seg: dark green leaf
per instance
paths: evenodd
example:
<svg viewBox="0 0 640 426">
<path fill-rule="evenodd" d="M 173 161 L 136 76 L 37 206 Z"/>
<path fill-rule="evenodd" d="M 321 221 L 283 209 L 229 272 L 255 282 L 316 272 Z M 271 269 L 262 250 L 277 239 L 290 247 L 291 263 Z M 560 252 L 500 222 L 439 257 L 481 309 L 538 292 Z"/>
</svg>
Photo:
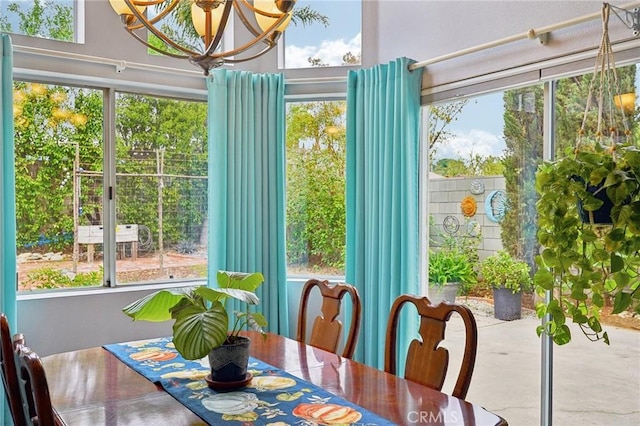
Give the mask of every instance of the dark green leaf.
<svg viewBox="0 0 640 426">
<path fill-rule="evenodd" d="M 603 330 L 599 321 L 595 316 L 592 316 L 588 318 L 588 324 L 589 326 L 594 332 L 599 333 Z"/>
<path fill-rule="evenodd" d="M 620 256 L 612 252 L 611 257 L 611 271 L 609 272 L 613 273 L 617 272 L 623 269 L 624 267 L 624 259 Z"/>
<path fill-rule="evenodd" d="M 631 294 L 623 291 L 619 291 L 614 297 L 614 305 L 612 313 L 614 314 L 618 314 L 622 312 L 628 308 L 630 304 L 632 299 Z"/>
</svg>

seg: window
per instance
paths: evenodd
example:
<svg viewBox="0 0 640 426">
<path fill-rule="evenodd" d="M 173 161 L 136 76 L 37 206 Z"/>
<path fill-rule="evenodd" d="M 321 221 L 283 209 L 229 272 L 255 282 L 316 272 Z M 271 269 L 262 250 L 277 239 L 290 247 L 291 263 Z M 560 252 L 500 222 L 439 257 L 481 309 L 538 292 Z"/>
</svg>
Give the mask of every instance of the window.
<svg viewBox="0 0 640 426">
<path fill-rule="evenodd" d="M 18 267 L 18 290 L 28 290 L 69 286 L 102 285 L 102 268 L 87 267 L 80 249 L 87 249 L 78 241 L 78 230 L 84 223 L 86 216 L 100 210 L 102 187 L 94 184 L 94 175 L 101 176 L 103 168 L 103 154 L 102 129 L 103 123 L 102 92 L 97 90 L 16 81 L 14 85 L 14 102 L 17 239 Z"/>
<path fill-rule="evenodd" d="M 114 150 L 104 145 L 103 138 L 103 92 L 99 90 L 22 82 L 14 82 L 14 99 L 18 273 L 18 290 L 33 290 L 66 287 L 93 286 L 165 281 L 173 279 L 201 279 L 206 277 L 207 164 L 206 103 L 121 93 L 116 97 L 116 144 Z M 105 179 L 109 180 L 109 171 L 104 168 L 105 153 L 115 151 L 115 239 L 114 256 L 105 256 L 105 246 L 109 236 L 104 231 L 110 212 L 105 206 Z M 116 272 L 115 280 L 105 276 L 104 270 L 111 270 L 113 265 Z"/>
<path fill-rule="evenodd" d="M 77 29 L 76 15 L 80 17 L 79 8 L 83 6 L 83 0 L 39 0 L 19 1 L 0 1 L 0 32 L 5 32 L 69 42 L 79 42 L 83 35 Z"/>
<path fill-rule="evenodd" d="M 120 93 L 116 100 L 116 239 L 118 247 L 116 270 L 118 283 L 163 281 L 173 279 L 194 279 L 207 277 L 207 150 L 206 103 Z"/>
<path fill-rule="evenodd" d="M 345 249 L 345 163 L 346 159 L 345 152 L 346 137 L 345 120 L 346 103 L 342 101 L 324 102 L 288 103 L 287 108 L 287 130 L 286 141 L 287 175 L 286 179 L 287 191 L 287 259 L 289 275 L 344 275 Z"/>
<path fill-rule="evenodd" d="M 538 223 L 536 204 L 535 174 L 543 158 L 543 134 L 549 123 L 543 124 L 545 102 L 542 85 L 534 85 L 430 107 L 428 123 L 430 154 L 428 193 L 430 245 L 431 250 L 441 250 L 453 247 L 482 259 L 499 250 L 505 250 L 512 257 L 523 260 L 535 270 L 534 257 L 542 250 L 537 239 Z M 582 124 L 591 75 L 587 73 L 547 83 L 555 85 L 554 98 L 545 101 L 554 103 L 554 148 L 551 154 L 558 158 L 573 154 L 578 133 Z M 511 333 L 508 339 L 505 333 L 512 323 L 495 321 L 492 305 L 473 297 L 458 297 L 458 302 L 472 307 L 479 322 L 491 323 L 491 327 L 483 327 L 480 332 L 484 339 L 502 341 L 504 349 L 500 363 L 509 362 L 515 363 L 537 356 L 540 350 L 540 341 L 533 332 L 539 323 L 533 311 L 523 309 L 522 316 L 530 325 L 531 335 Z M 630 311 L 611 316 L 612 306 L 605 306 L 599 320 L 613 337 L 611 346 L 588 342 L 577 324 L 566 318 L 573 335 L 571 344 L 554 350 L 554 362 L 561 364 L 569 362 L 579 353 L 601 350 L 615 356 L 628 344 L 633 344 L 635 337 L 611 326 L 634 327 L 637 322 Z M 514 405 L 525 406 L 527 397 L 515 398 L 539 387 L 539 375 L 523 374 L 511 378 L 518 387 L 517 392 L 496 387 L 474 396 L 472 387 L 467 397 L 490 409 L 500 400 L 510 398 Z M 554 408 L 554 420 L 569 423 L 573 415 L 566 402 L 575 400 L 583 391 L 586 382 L 577 379 L 573 371 L 554 370 L 554 398 L 565 402 L 564 407 Z M 630 102 L 626 108 L 631 134 L 637 137 L 639 126 L 640 67 L 636 65 L 617 68 L 620 92 L 629 95 Z M 463 287 L 460 294 L 492 299 L 490 284 L 479 275 L 477 284 Z M 625 404 L 637 406 L 637 392 L 629 387 Z M 533 308 L 533 293 L 523 293 L 522 306 Z M 586 121 L 587 133 L 594 134 L 596 113 Z M 475 202 L 475 209 L 465 209 L 461 201 L 470 196 Z M 601 365 L 590 365 L 586 361 L 584 370 L 608 368 Z M 475 371 L 484 370 L 480 358 Z M 605 373 L 615 377 L 615 366 Z M 456 363 L 456 355 L 452 355 L 452 362 Z"/>
<path fill-rule="evenodd" d="M 334 1 L 300 0 L 296 2 L 294 17 L 284 34 L 285 57 L 284 68 L 301 68 L 348 65 L 359 65 L 361 61 L 361 27 L 362 5 L 360 0 L 353 0 L 340 2 Z"/>
<path fill-rule="evenodd" d="M 460 284 L 457 301 L 472 308 L 479 324 L 486 324 L 481 332 L 484 338 L 503 342 L 505 356 L 500 362 L 519 362 L 516 353 L 538 354 L 540 344 L 534 332 L 537 323 L 532 309 L 534 300 L 532 290 L 522 293 L 522 319 L 531 325 L 531 334 L 513 339 L 505 339 L 503 324 L 510 324 L 494 319 L 495 305 L 485 301 L 494 297 L 490 284 L 479 275 L 479 262 L 500 250 L 505 250 L 511 258 L 524 261 L 533 268 L 533 257 L 537 254 L 535 172 L 542 159 L 543 145 L 543 116 L 544 97 L 542 84 L 489 94 L 430 107 L 428 140 L 430 156 L 428 187 L 428 210 L 430 214 L 429 239 L 431 253 L 450 250 L 464 253 L 478 281 Z M 496 383 L 494 389 L 473 395 L 473 386 L 467 397 L 495 410 L 496 400 L 510 398 L 522 406 L 526 405 L 526 398 L 513 399 L 513 389 L 503 389 Z M 524 370 L 512 380 L 524 389 L 536 389 L 539 385 L 539 375 L 532 376 Z M 464 340 L 459 318 L 454 316 L 451 320 L 452 339 Z M 455 366 L 462 355 L 453 350 L 451 361 Z M 429 284 L 430 300 L 439 287 Z M 506 312 L 511 319 L 514 310 L 510 305 Z M 504 318 L 505 312 L 498 309 L 495 315 Z M 518 395 L 525 395 L 526 391 L 519 391 Z M 477 363 L 476 371 L 482 367 Z M 496 367 L 487 365 L 487 369 Z"/>
</svg>

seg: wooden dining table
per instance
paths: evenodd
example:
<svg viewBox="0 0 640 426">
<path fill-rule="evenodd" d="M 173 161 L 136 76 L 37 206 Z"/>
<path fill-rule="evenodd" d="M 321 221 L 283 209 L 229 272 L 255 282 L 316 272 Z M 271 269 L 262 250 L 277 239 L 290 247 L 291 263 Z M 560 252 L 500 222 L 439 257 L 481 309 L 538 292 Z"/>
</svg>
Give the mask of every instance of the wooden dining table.
<svg viewBox="0 0 640 426">
<path fill-rule="evenodd" d="M 505 420 L 479 406 L 345 358 L 276 334 L 268 334 L 267 339 L 248 333 L 252 339 L 250 355 L 366 409 L 396 424 L 405 425 L 507 425 Z M 97 347 L 47 356 L 42 361 L 47 375 L 52 403 L 63 420 L 69 425 L 202 425 L 208 424 L 158 386 L 126 365 L 104 348 Z"/>
</svg>

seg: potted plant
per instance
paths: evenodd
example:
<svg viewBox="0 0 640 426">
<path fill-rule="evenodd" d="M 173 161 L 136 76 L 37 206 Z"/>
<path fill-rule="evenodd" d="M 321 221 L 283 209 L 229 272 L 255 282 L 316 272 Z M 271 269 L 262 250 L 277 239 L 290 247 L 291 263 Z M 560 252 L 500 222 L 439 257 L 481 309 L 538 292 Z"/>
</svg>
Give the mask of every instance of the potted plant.
<svg viewBox="0 0 640 426">
<path fill-rule="evenodd" d="M 509 321 L 521 318 L 522 291 L 530 289 L 531 285 L 530 268 L 526 262 L 513 258 L 505 250 L 501 250 L 481 261 L 480 270 L 484 280 L 493 289 L 494 309 L 494 315 L 497 319 Z"/>
<path fill-rule="evenodd" d="M 454 249 L 441 249 L 439 250 L 430 250 L 429 259 L 429 298 L 433 305 L 443 301 L 451 303 L 455 303 L 455 298 L 461 285 L 472 284 L 476 282 L 476 273 L 466 254 Z"/>
<path fill-rule="evenodd" d="M 123 308 L 123 312 L 135 320 L 141 320 L 159 322 L 173 319 L 173 341 L 177 351 L 186 359 L 193 360 L 209 355 L 212 372 L 212 380 L 216 382 L 235 382 L 245 379 L 247 370 L 249 339 L 238 334 L 246 326 L 267 336 L 262 327 L 266 327 L 267 322 L 263 315 L 247 311 L 235 312 L 235 320 L 230 325 L 229 316 L 224 304 L 225 299 L 232 297 L 253 306 L 260 303 L 255 291 L 264 280 L 262 273 L 246 273 L 218 271 L 217 276 L 218 289 L 203 286 L 160 290 L 145 296 Z M 226 368 L 216 369 L 216 362 L 220 357 L 218 351 L 225 351 L 223 358 L 228 358 L 230 352 L 239 352 L 239 361 L 232 363 L 224 362 Z"/>
</svg>

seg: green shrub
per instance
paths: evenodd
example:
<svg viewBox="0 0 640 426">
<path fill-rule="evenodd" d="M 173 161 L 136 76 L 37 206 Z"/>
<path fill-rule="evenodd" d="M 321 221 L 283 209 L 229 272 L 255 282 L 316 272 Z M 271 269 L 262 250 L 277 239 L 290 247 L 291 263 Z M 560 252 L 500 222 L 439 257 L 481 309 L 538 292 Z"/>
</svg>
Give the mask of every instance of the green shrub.
<svg viewBox="0 0 640 426">
<path fill-rule="evenodd" d="M 77 273 L 72 279 L 62 271 L 50 268 L 44 268 L 32 271 L 28 274 L 23 287 L 34 289 L 47 289 L 77 287 L 84 287 L 101 285 L 103 277 L 103 270 L 96 271 L 85 273 Z"/>
<path fill-rule="evenodd" d="M 437 251 L 430 250 L 429 257 L 429 282 L 441 286 L 453 282 L 459 282 L 468 285 L 477 283 L 477 275 L 467 255 L 456 250 L 450 250 L 442 249 Z"/>
<path fill-rule="evenodd" d="M 505 251 L 501 250 L 482 261 L 480 268 L 481 273 L 485 281 L 490 287 L 495 288 L 503 287 L 508 288 L 514 293 L 524 290 L 528 290 L 532 287 L 532 282 L 529 265 L 525 262 L 513 258 Z"/>
</svg>

